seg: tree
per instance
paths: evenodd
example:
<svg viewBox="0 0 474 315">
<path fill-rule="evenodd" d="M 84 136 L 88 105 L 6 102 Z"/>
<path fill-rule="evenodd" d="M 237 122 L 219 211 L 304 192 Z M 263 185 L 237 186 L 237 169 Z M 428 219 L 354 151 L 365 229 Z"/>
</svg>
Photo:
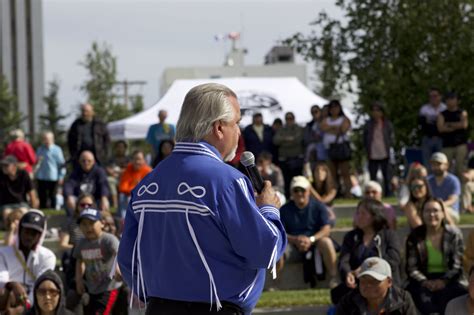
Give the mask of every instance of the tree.
<svg viewBox="0 0 474 315">
<path fill-rule="evenodd" d="M 140 94 L 134 95 L 136 96 L 131 97 L 131 102 L 132 106 L 131 111 L 136 114 L 144 110 L 144 105 L 143 96 Z"/>
<path fill-rule="evenodd" d="M 86 55 L 85 60 L 79 63 L 88 71 L 89 79 L 81 86 L 81 90 L 87 95 L 88 102 L 92 104 L 96 113 L 103 121 L 107 122 L 123 118 L 129 116 L 130 112 L 124 105 L 117 102 L 117 96 L 113 89 L 116 82 L 117 73 L 116 58 L 112 53 L 111 49 L 105 42 L 101 47 L 97 42 L 93 42 L 91 49 Z"/>
<path fill-rule="evenodd" d="M 446 91 L 455 91 L 461 95 L 462 101 L 461 106 L 469 111 L 473 116 L 474 88 L 471 81 L 474 74 L 474 0 L 423 0 L 419 1 L 403 0 L 337 0 L 337 5 L 342 11 L 345 19 L 340 21 L 332 18 L 323 13 L 312 23 L 314 28 L 309 35 L 298 33 L 285 40 L 286 44 L 292 47 L 305 58 L 320 65 L 320 78 L 323 82 L 322 90 L 325 95 L 332 94 L 331 89 L 352 91 L 358 95 L 358 100 L 355 106 L 359 116 L 364 115 L 372 102 L 376 100 L 383 101 L 387 106 L 387 115 L 394 122 L 396 137 L 396 149 L 417 143 L 418 138 L 416 118 L 420 105 L 427 102 L 427 92 L 432 85 Z"/>
<path fill-rule="evenodd" d="M 0 138 L 4 141 L 7 137 L 8 132 L 12 130 L 20 127 L 21 122 L 27 118 L 19 112 L 16 98 L 10 90 L 9 85 L 6 79 L 3 75 L 0 75 Z M 0 146 L 4 145 L 0 142 Z"/>
<path fill-rule="evenodd" d="M 45 103 L 46 103 L 47 109 L 45 114 L 40 115 L 40 124 L 42 130 L 47 130 L 52 131 L 54 135 L 57 143 L 61 145 L 65 143 L 64 137 L 66 133 L 64 127 L 61 123 L 61 121 L 68 117 L 60 113 L 59 108 L 58 94 L 59 88 L 59 82 L 57 79 L 53 79 L 53 80 L 49 82 L 49 90 L 47 95 L 43 98 Z"/>
</svg>

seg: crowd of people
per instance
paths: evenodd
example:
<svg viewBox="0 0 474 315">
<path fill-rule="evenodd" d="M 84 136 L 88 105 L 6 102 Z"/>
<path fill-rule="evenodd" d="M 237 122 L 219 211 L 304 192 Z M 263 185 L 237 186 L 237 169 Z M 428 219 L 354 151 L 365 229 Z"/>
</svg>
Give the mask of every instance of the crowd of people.
<svg viewBox="0 0 474 315">
<path fill-rule="evenodd" d="M 458 225 L 461 212 L 474 212 L 472 197 L 474 193 L 474 159 L 468 155 L 468 113 L 459 107 L 459 97 L 453 93 L 448 93 L 443 104 L 441 91 L 433 87 L 429 92 L 429 102 L 421 107 L 419 114 L 422 159 L 409 165 L 407 172 L 395 180 L 394 166 L 390 163 L 394 144 L 394 129 L 383 103 L 377 101 L 370 105 L 370 119 L 364 124 L 363 139 L 370 181 L 363 182 L 351 165 L 351 122 L 337 99 L 322 107 L 315 105 L 310 108 L 311 120 L 304 126 L 297 125 L 294 113 L 288 112 L 270 126 L 265 124 L 262 113 L 255 113 L 251 124 L 241 128 L 236 157 L 228 163 L 243 171 L 239 163 L 240 153 L 246 150 L 254 153 L 261 176 L 272 183 L 281 203 L 281 220 L 286 230 L 288 245 L 284 256 L 278 261 L 277 269 L 280 273 L 285 265 L 294 261 L 302 262 L 304 279 L 313 288 L 320 279 L 327 277 L 337 314 L 379 314 L 383 309 L 389 314 L 415 314 L 417 308 L 422 314 L 447 314 L 463 314 L 459 310 L 474 310 L 474 281 L 470 281 L 474 268 L 474 233 L 464 242 Z M 42 134 L 42 144 L 34 150 L 21 130 L 14 130 L 2 156 L 0 178 L 0 207 L 6 246 L 0 250 L 0 309 L 19 314 L 28 307 L 30 314 L 47 314 L 52 300 L 57 314 L 66 314 L 65 308 L 76 313 L 122 314 L 127 308 L 120 302 L 132 299 L 134 306 L 140 305 L 121 281 L 121 274 L 115 263 L 123 222 L 132 191 L 142 179 L 174 151 L 176 127 L 167 122 L 167 112 L 161 109 L 158 114 L 159 122 L 149 128 L 146 138 L 151 154 L 137 148 L 131 148 L 126 140 L 111 142 L 106 126 L 95 114 L 92 104 L 83 104 L 81 114 L 70 127 L 67 138 L 67 153 L 55 143 L 54 133 L 47 131 Z M 56 266 L 56 255 L 42 245 L 47 232 L 46 217 L 39 209 L 63 209 L 67 224 L 59 231 L 59 246 L 64 254 L 60 257 L 65 283 L 53 271 Z M 333 208 L 336 197 L 361 198 L 353 214 L 353 229 L 345 235 L 342 244 L 337 244 L 330 236 L 337 219 Z M 400 212 L 406 216 L 411 231 L 402 241 L 397 233 L 397 211 L 393 206 L 382 202 L 382 197 L 398 195 Z M 469 292 L 471 297 L 462 297 L 469 302 L 461 304 L 458 297 Z M 405 251 L 400 250 L 405 242 Z"/>
</svg>

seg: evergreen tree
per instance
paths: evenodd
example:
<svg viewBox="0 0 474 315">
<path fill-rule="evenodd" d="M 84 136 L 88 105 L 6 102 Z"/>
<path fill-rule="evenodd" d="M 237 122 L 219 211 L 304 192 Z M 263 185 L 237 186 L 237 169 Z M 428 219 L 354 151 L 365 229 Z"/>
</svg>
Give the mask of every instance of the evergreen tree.
<svg viewBox="0 0 474 315">
<path fill-rule="evenodd" d="M 0 145 L 3 149 L 8 133 L 12 130 L 20 127 L 21 122 L 27 118 L 23 115 L 22 115 L 18 109 L 16 98 L 10 90 L 9 85 L 6 79 L 3 75 L 0 75 L 0 138 L 1 140 Z"/>
<path fill-rule="evenodd" d="M 138 113 L 144 110 L 144 105 L 143 96 L 140 94 L 131 97 L 132 108 L 131 109 L 132 113 Z"/>
<path fill-rule="evenodd" d="M 55 136 L 56 142 L 60 145 L 65 145 L 65 131 L 64 126 L 60 123 L 68 116 L 60 114 L 59 107 L 58 95 L 59 87 L 59 82 L 57 79 L 53 79 L 53 80 L 49 82 L 49 90 L 47 95 L 43 99 L 46 104 L 47 108 L 46 113 L 40 116 L 40 124 L 42 130 L 47 130 L 52 131 Z"/>
</svg>

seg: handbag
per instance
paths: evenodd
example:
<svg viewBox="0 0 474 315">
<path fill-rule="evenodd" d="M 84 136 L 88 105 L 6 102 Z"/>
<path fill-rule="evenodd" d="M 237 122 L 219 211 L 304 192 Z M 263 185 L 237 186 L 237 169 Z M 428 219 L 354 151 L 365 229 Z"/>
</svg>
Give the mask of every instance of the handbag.
<svg viewBox="0 0 474 315">
<path fill-rule="evenodd" d="M 351 147 L 349 142 L 345 140 L 343 142 L 339 143 L 340 132 L 339 132 L 334 143 L 331 143 L 329 147 L 328 153 L 330 160 L 337 161 L 346 161 L 351 159 L 352 153 Z"/>
</svg>

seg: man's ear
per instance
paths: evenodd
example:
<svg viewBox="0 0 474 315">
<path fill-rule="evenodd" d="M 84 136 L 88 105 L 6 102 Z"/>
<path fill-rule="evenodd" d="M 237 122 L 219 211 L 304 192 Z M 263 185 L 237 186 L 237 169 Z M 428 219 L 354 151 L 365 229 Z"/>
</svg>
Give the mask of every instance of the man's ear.
<svg viewBox="0 0 474 315">
<path fill-rule="evenodd" d="M 215 121 L 213 125 L 213 133 L 217 138 L 218 140 L 222 140 L 224 138 L 223 129 L 223 125 L 221 121 Z"/>
</svg>

